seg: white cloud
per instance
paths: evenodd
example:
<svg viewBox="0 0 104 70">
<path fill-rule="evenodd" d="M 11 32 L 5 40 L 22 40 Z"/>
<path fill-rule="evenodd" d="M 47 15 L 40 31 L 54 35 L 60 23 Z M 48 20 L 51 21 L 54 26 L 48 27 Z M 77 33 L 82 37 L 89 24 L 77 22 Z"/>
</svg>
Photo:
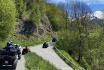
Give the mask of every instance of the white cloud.
<svg viewBox="0 0 104 70">
<path fill-rule="evenodd" d="M 87 3 L 88 5 L 93 4 L 104 4 L 104 0 L 77 0 L 80 1 Z"/>
<path fill-rule="evenodd" d="M 104 12 L 100 11 L 95 11 L 94 14 L 94 16 L 100 19 L 104 19 Z"/>
</svg>

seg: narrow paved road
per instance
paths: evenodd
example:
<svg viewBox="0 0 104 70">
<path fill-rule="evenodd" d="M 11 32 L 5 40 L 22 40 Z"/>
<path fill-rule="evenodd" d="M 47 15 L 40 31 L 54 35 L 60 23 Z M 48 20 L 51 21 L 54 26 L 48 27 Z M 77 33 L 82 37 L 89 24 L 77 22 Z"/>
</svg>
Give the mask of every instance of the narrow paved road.
<svg viewBox="0 0 104 70">
<path fill-rule="evenodd" d="M 24 55 L 22 55 L 20 61 L 19 59 L 17 65 L 16 70 L 25 70 L 25 60 Z M 24 48 L 21 48 L 21 53 L 23 49 Z"/>
<path fill-rule="evenodd" d="M 34 47 L 30 47 L 31 52 L 35 52 L 36 54 L 40 56 L 44 59 L 48 61 L 56 67 L 57 69 L 62 70 L 74 70 L 64 62 L 55 52 L 52 48 L 54 46 L 50 46 L 47 48 L 42 48 L 42 44 L 40 45 L 38 45 Z"/>
<path fill-rule="evenodd" d="M 23 55 L 21 58 L 22 59 L 18 61 L 17 65 L 16 70 L 25 70 L 25 59 Z"/>
</svg>

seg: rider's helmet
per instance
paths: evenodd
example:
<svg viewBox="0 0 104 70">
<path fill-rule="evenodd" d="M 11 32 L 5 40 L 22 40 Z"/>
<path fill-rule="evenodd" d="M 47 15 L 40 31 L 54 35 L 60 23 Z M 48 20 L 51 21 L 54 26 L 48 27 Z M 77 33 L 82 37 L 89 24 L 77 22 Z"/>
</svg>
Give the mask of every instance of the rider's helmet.
<svg viewBox="0 0 104 70">
<path fill-rule="evenodd" d="M 13 43 L 14 42 L 10 41 L 8 42 L 7 43 L 7 47 L 11 45 L 13 45 Z"/>
<path fill-rule="evenodd" d="M 7 42 L 7 47 L 10 46 L 10 42 Z"/>
</svg>

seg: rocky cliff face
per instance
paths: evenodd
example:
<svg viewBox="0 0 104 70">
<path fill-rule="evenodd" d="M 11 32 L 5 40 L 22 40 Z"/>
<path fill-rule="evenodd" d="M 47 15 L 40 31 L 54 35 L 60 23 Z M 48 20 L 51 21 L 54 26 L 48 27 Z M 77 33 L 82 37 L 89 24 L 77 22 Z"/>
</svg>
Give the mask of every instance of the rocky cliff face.
<svg viewBox="0 0 104 70">
<path fill-rule="evenodd" d="M 22 20 L 20 20 L 18 25 L 16 29 L 17 29 L 17 33 L 23 35 L 27 35 L 40 36 L 40 37 L 46 35 L 47 35 L 48 32 L 51 32 L 52 28 L 51 30 L 51 24 L 47 16 L 45 14 L 41 19 L 40 24 L 38 26 L 32 21 L 28 19 Z M 37 31 L 38 31 L 38 32 L 37 33 Z"/>
<path fill-rule="evenodd" d="M 26 0 L 24 3 L 25 7 L 25 10 L 22 14 L 18 19 L 19 20 L 18 23 L 16 30 L 17 30 L 17 34 L 25 36 L 32 36 L 36 37 L 34 36 L 39 37 L 44 36 L 51 33 L 53 29 L 54 32 L 56 28 L 56 31 L 58 31 L 65 22 L 64 16 L 65 14 L 63 9 L 57 7 L 53 4 L 49 4 L 47 3 L 43 0 Z M 20 13 L 21 14 L 20 12 L 17 13 Z"/>
</svg>

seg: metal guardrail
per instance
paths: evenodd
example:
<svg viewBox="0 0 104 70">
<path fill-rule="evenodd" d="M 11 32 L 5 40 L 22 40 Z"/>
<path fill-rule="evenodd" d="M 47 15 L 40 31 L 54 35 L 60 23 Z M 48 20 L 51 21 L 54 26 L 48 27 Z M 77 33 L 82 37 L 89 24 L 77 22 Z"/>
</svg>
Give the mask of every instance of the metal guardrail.
<svg viewBox="0 0 104 70">
<path fill-rule="evenodd" d="M 64 61 L 68 61 L 67 64 L 71 66 L 74 70 L 85 70 L 85 69 L 81 67 L 82 68 L 80 68 L 74 64 L 70 62 L 68 58 L 63 55 L 58 48 L 54 47 L 55 50 L 58 54 L 59 52 L 60 57 L 62 57 Z"/>
</svg>

